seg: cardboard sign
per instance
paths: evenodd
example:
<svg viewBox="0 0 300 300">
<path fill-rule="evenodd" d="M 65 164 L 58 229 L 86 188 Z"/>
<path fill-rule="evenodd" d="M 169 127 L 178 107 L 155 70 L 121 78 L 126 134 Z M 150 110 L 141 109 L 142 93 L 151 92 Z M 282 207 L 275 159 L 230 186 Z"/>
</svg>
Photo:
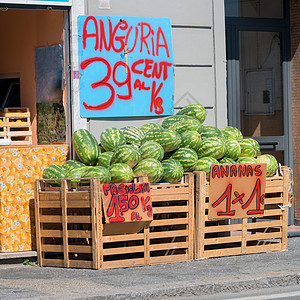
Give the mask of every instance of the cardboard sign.
<svg viewBox="0 0 300 300">
<path fill-rule="evenodd" d="M 103 184 L 102 189 L 102 196 L 105 219 L 106 223 L 118 223 L 133 222 L 152 221 L 153 217 L 152 204 L 150 194 L 150 184 L 146 183 Z"/>
<path fill-rule="evenodd" d="M 223 165 L 212 165 L 210 177 L 210 194 L 209 201 L 208 218 L 211 220 L 217 219 L 236 218 L 262 217 L 264 212 L 265 185 L 266 181 L 266 164 L 245 164 Z"/>
<path fill-rule="evenodd" d="M 78 49 L 79 65 L 80 111 L 81 117 L 91 118 L 106 117 L 151 116 L 173 115 L 174 77 L 171 25 L 170 19 L 161 18 L 89 16 L 78 16 L 78 31 L 79 45 Z"/>
</svg>

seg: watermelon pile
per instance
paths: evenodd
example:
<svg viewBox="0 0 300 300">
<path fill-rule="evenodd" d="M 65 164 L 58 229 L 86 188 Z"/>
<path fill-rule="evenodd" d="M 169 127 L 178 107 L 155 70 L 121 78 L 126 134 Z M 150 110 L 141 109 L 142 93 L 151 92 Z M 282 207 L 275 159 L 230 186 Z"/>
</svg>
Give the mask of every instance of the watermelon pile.
<svg viewBox="0 0 300 300">
<path fill-rule="evenodd" d="M 71 185 L 75 186 L 80 182 L 80 178 L 93 177 L 99 177 L 102 183 L 120 183 L 131 182 L 135 176 L 147 175 L 151 183 L 162 182 L 176 182 L 180 181 L 185 171 L 205 171 L 208 179 L 210 174 L 210 168 L 212 164 L 257 163 L 267 163 L 267 176 L 273 176 L 278 168 L 277 160 L 270 154 L 260 155 L 260 148 L 258 142 L 251 138 L 244 138 L 239 129 L 229 126 L 219 129 L 213 126 L 202 125 L 206 118 L 206 110 L 201 104 L 190 104 L 178 111 L 176 115 L 165 118 L 161 124 L 151 123 L 145 124 L 141 127 L 127 126 L 120 129 L 113 127 L 104 130 L 98 135 L 100 145 L 97 140 L 87 129 L 79 129 L 73 133 L 72 141 L 78 160 L 70 160 L 66 162 L 62 166 L 52 165 L 44 169 L 42 177 L 51 179 L 62 178 L 72 178 Z"/>
</svg>

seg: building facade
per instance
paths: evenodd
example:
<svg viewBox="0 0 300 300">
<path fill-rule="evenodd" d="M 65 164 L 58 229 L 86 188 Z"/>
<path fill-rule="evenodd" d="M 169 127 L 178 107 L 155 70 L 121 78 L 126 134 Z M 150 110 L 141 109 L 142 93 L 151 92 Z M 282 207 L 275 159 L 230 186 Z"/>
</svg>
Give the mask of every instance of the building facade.
<svg viewBox="0 0 300 300">
<path fill-rule="evenodd" d="M 300 221 L 300 202 L 296 197 L 300 193 L 297 183 L 300 179 L 300 163 L 298 159 L 299 144 L 298 105 L 299 57 L 300 7 L 298 1 L 289 0 L 186 0 L 152 0 L 64 0 L 50 1 L 28 0 L 0 1 L 0 16 L 1 28 L 7 28 L 4 40 L 6 46 L 1 50 L 0 77 L 5 83 L 10 78 L 18 79 L 21 87 L 20 106 L 30 106 L 36 142 L 42 142 L 42 125 L 41 120 L 45 119 L 39 103 L 44 101 L 37 86 L 38 70 L 36 60 L 53 46 L 62 45 L 63 68 L 63 76 L 57 78 L 63 91 L 61 97 L 65 110 L 65 121 L 66 133 L 60 137 L 70 144 L 71 133 L 80 128 L 85 128 L 91 131 L 98 140 L 103 129 L 110 127 L 139 126 L 147 122 L 160 123 L 163 118 L 158 116 L 144 117 L 82 118 L 80 114 L 80 80 L 78 76 L 80 68 L 78 38 L 78 17 L 84 15 L 101 16 L 169 18 L 171 22 L 174 68 L 174 113 L 187 104 L 200 103 L 206 108 L 207 118 L 204 124 L 221 128 L 227 125 L 239 127 L 244 136 L 256 138 L 261 145 L 262 153 L 270 153 L 276 156 L 280 163 L 292 167 L 294 171 L 295 192 L 294 205 L 290 210 L 290 223 Z M 55 138 L 49 142 L 61 142 Z M 19 22 L 20 27 L 12 27 Z"/>
</svg>

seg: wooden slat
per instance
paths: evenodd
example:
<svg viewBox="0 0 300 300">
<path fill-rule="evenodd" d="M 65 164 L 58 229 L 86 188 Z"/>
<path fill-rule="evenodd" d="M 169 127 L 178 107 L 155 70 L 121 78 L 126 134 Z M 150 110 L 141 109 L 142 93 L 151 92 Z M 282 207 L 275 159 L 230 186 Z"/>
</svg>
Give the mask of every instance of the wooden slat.
<svg viewBox="0 0 300 300">
<path fill-rule="evenodd" d="M 207 233 L 215 233 L 220 232 L 233 231 L 237 231 L 242 230 L 242 224 L 227 224 L 229 225 L 213 226 L 207 226 L 204 228 L 204 232 Z"/>
<path fill-rule="evenodd" d="M 111 248 L 103 249 L 103 255 L 115 255 L 122 254 L 139 253 L 143 253 L 144 251 L 144 245 L 139 245 L 141 246 L 133 246 L 123 247 Z"/>
<path fill-rule="evenodd" d="M 144 264 L 144 258 L 133 258 L 135 259 L 130 259 L 111 261 L 104 261 L 102 267 L 104 269 L 119 268 L 126 267 L 143 266 Z"/>
<path fill-rule="evenodd" d="M 264 210 L 264 212 L 263 216 L 279 216 L 283 214 L 283 211 L 279 208 L 277 209 Z"/>
<path fill-rule="evenodd" d="M 58 215 L 40 215 L 40 222 L 43 223 L 61 223 L 62 221 L 62 216 Z"/>
<path fill-rule="evenodd" d="M 43 259 L 42 264 L 40 264 L 41 266 L 50 267 L 64 267 L 64 260 L 62 259 Z"/>
<path fill-rule="evenodd" d="M 168 250 L 169 249 L 177 249 L 188 248 L 188 242 L 175 242 L 171 243 L 166 243 L 156 244 L 150 245 L 150 251 Z"/>
<path fill-rule="evenodd" d="M 69 230 L 69 238 L 91 238 L 91 233 L 90 231 L 76 230 Z M 40 233 L 41 237 L 53 237 L 62 238 L 63 236 L 62 231 L 60 230 L 40 230 Z"/>
<path fill-rule="evenodd" d="M 204 245 L 210 245 L 221 244 L 228 243 L 241 242 L 242 240 L 242 236 L 228 236 L 228 237 L 210 238 L 205 239 L 204 241 Z"/>
<path fill-rule="evenodd" d="M 267 187 L 266 185 L 265 191 L 266 195 L 268 193 L 276 193 L 283 192 L 283 187 L 281 186 L 277 186 L 271 187 L 273 186 Z"/>
<path fill-rule="evenodd" d="M 45 201 L 49 202 L 50 201 L 60 202 L 60 192 L 59 190 L 57 191 L 50 191 L 52 192 L 46 191 L 40 191 L 39 194 L 39 201 L 41 202 Z"/>
<path fill-rule="evenodd" d="M 169 219 L 157 220 L 153 220 L 151 223 L 151 227 L 166 226 L 177 225 L 181 225 L 181 224 L 185 225 L 188 224 L 189 220 L 188 218 L 177 218 L 173 219 Z"/>
<path fill-rule="evenodd" d="M 41 201 L 40 204 L 40 208 L 61 208 L 61 202 L 59 201 L 53 201 L 49 200 L 51 201 Z M 68 208 L 90 208 L 90 203 L 86 201 L 85 202 L 75 201 L 71 201 L 73 202 L 68 202 Z"/>
<path fill-rule="evenodd" d="M 247 229 L 249 230 L 249 229 L 266 228 L 271 227 L 282 226 L 282 224 L 283 224 L 281 220 L 279 220 L 274 221 L 270 221 L 260 222 L 252 223 L 248 223 Z"/>
<path fill-rule="evenodd" d="M 265 205 L 272 204 L 280 204 L 280 206 L 283 202 L 283 197 L 273 197 L 271 198 L 265 198 L 264 203 Z"/>
<path fill-rule="evenodd" d="M 169 206 L 165 207 L 153 207 L 153 214 L 169 213 L 173 213 L 188 212 L 188 207 L 186 206 Z"/>
<path fill-rule="evenodd" d="M 278 251 L 282 250 L 282 243 L 281 242 L 277 243 L 264 245 L 254 246 L 248 246 L 247 249 L 247 253 L 252 253 L 265 252 L 274 251 Z"/>
<path fill-rule="evenodd" d="M 167 201 L 169 202 L 170 201 L 187 200 L 189 200 L 189 195 L 185 193 L 183 194 L 179 193 L 179 194 L 166 195 L 165 197 L 161 197 L 161 195 L 152 195 L 151 193 L 151 199 L 152 203 Z"/>
<path fill-rule="evenodd" d="M 242 254 L 241 247 L 233 247 L 229 248 L 220 249 L 212 250 L 205 250 L 201 258 L 218 257 L 226 256 L 237 255 Z"/>
<path fill-rule="evenodd" d="M 32 136 L 32 131 L 8 131 L 6 135 L 9 137 L 21 137 Z"/>
<path fill-rule="evenodd" d="M 131 241 L 138 240 L 142 240 L 144 239 L 144 235 L 141 233 L 137 233 L 139 234 L 132 234 L 122 235 L 104 236 L 102 237 L 103 243 L 116 242 Z"/>
<path fill-rule="evenodd" d="M 170 195 L 171 198 L 173 196 L 171 195 L 184 194 L 182 195 L 190 193 L 189 192 L 187 185 L 186 187 L 174 188 L 156 189 L 151 189 L 151 197 L 152 195 L 155 196 L 160 195 L 162 197 L 166 195 Z"/>
<path fill-rule="evenodd" d="M 272 233 L 258 233 L 250 235 L 247 235 L 246 239 L 248 240 L 246 241 L 260 240 L 265 239 L 269 239 L 282 238 L 282 232 L 276 232 Z"/>
<path fill-rule="evenodd" d="M 90 192 L 88 191 L 74 191 L 70 192 L 67 192 L 67 194 L 68 202 L 77 201 L 90 202 L 90 197 L 91 199 Z"/>
<path fill-rule="evenodd" d="M 92 253 L 92 247 L 89 245 L 69 245 L 69 253 Z M 63 245 L 56 245 L 48 244 L 44 244 L 42 247 L 42 251 L 45 252 L 63 252 Z"/>
<path fill-rule="evenodd" d="M 93 267 L 93 263 L 92 261 L 76 260 L 69 260 L 69 267 L 72 268 L 79 268 L 92 269 Z"/>
<path fill-rule="evenodd" d="M 176 255 L 163 256 L 151 257 L 150 260 L 150 264 L 152 265 L 157 264 L 174 263 L 188 261 L 189 259 L 187 254 L 178 254 Z"/>
<path fill-rule="evenodd" d="M 180 237 L 184 236 L 188 237 L 188 230 L 178 230 L 174 231 L 170 231 L 154 232 L 150 232 L 150 240 L 153 239 L 165 238 L 170 237 Z"/>
</svg>

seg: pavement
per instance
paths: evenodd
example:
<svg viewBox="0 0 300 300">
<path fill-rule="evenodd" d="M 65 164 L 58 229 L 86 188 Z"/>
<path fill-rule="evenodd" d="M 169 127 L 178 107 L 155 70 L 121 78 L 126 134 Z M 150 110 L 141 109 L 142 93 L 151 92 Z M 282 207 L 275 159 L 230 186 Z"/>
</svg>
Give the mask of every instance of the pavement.
<svg viewBox="0 0 300 300">
<path fill-rule="evenodd" d="M 172 299 L 176 298 L 219 294 L 221 298 L 224 293 L 235 293 L 243 291 L 254 290 L 277 287 L 300 286 L 300 236 L 299 232 L 288 237 L 288 249 L 284 251 L 213 258 L 196 261 L 139 267 L 102 270 L 76 269 L 41 267 L 36 266 L 34 262 L 24 264 L 24 259 L 0 260 L 0 300 L 15 299 L 112 299 L 116 300 L 127 299 Z"/>
</svg>

